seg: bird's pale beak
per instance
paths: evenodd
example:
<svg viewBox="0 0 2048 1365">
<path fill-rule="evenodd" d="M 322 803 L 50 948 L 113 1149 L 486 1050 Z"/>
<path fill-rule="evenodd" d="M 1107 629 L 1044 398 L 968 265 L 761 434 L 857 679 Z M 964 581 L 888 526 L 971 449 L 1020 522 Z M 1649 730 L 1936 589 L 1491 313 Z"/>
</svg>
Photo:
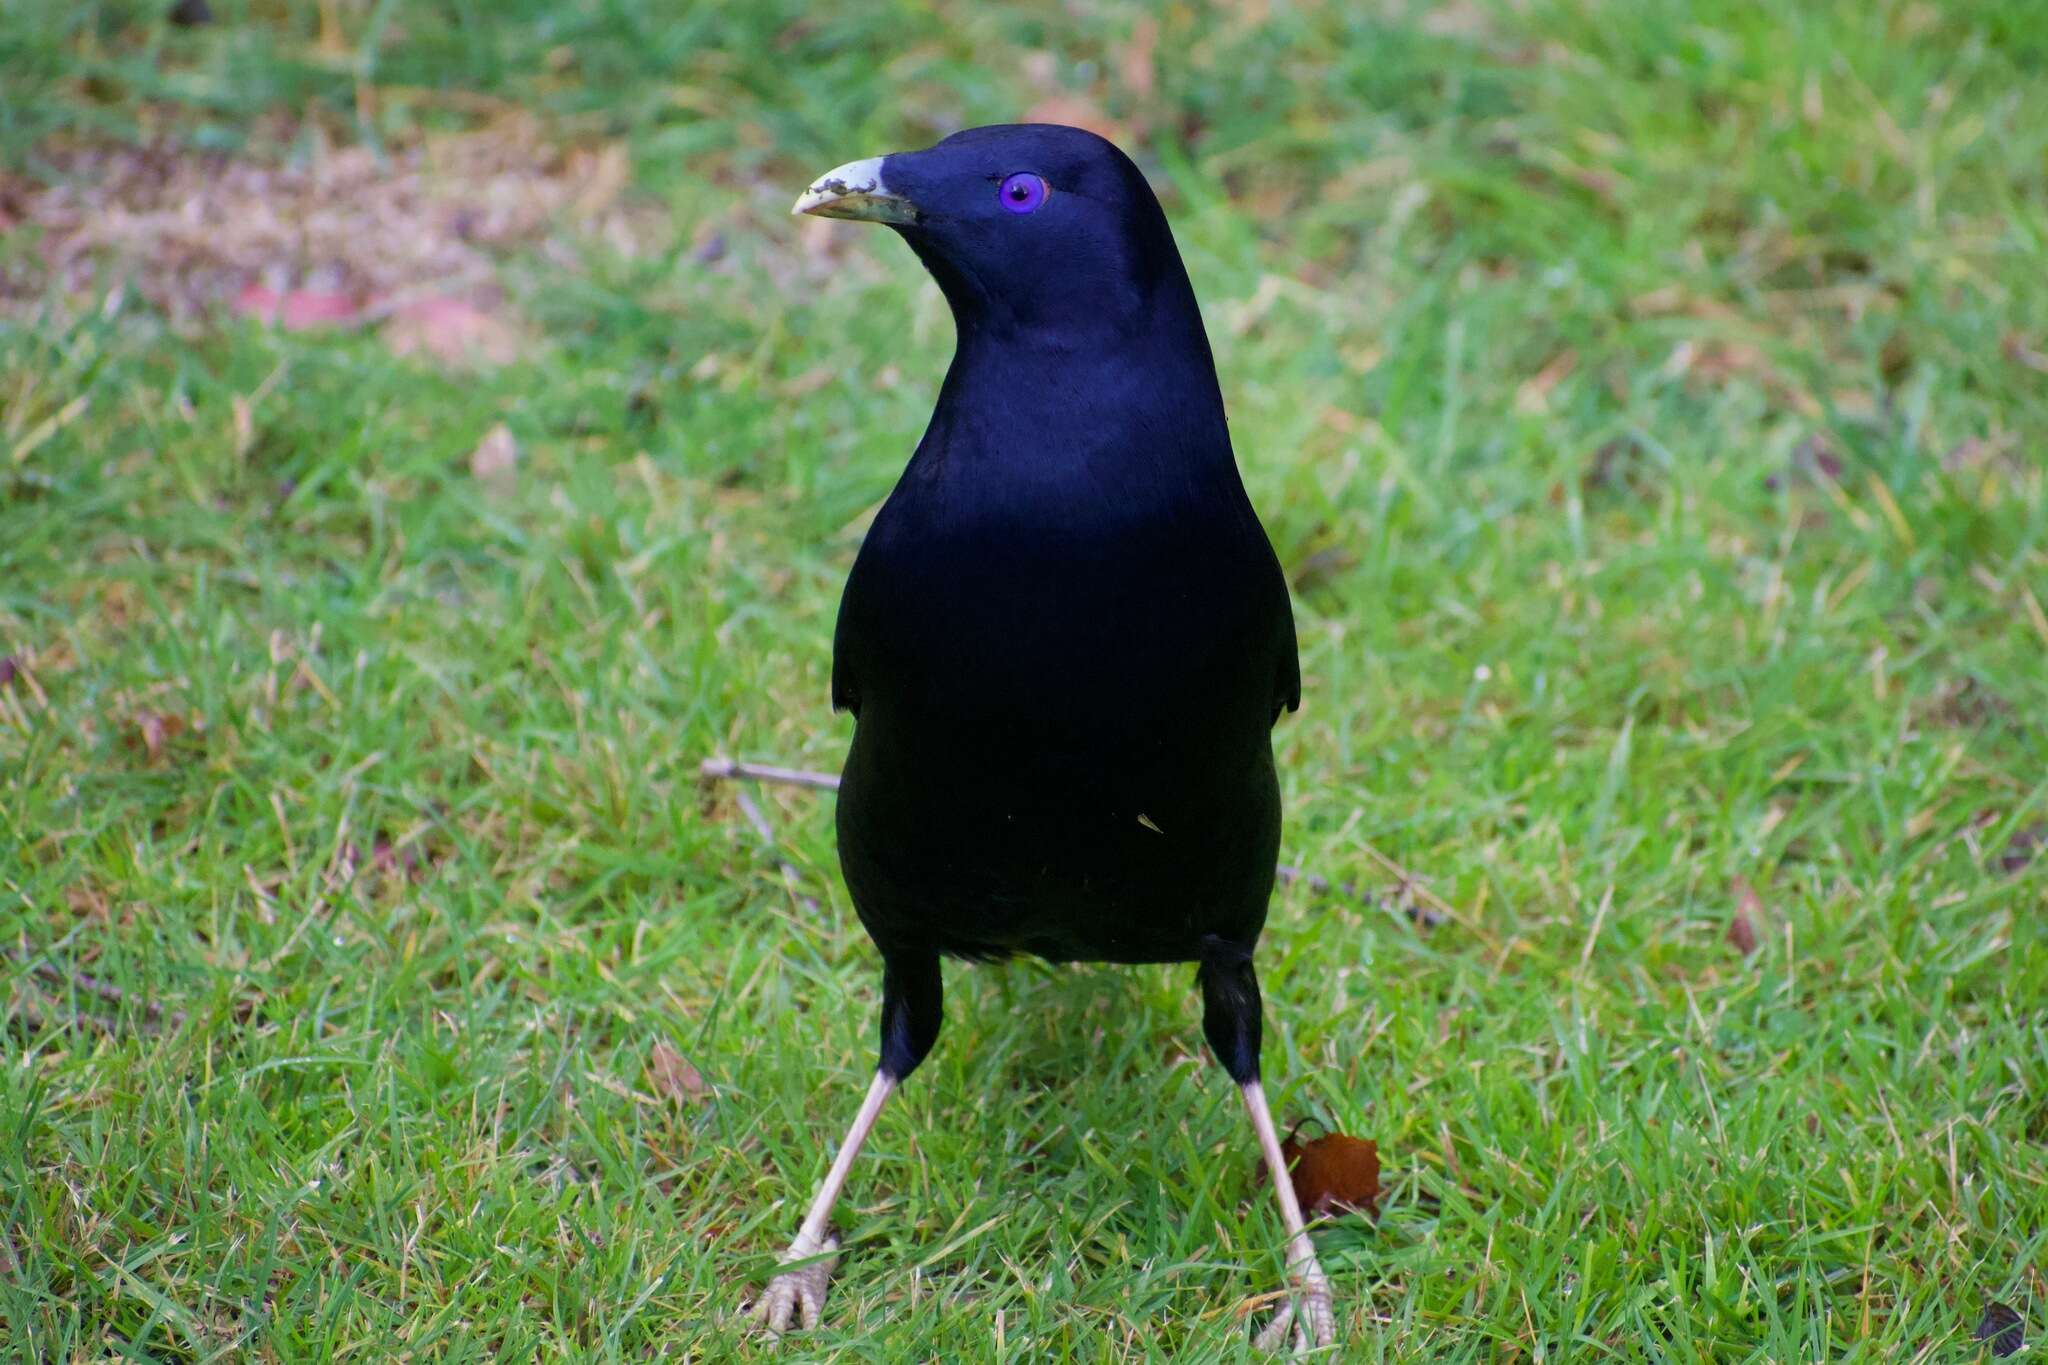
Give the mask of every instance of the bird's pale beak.
<svg viewBox="0 0 2048 1365">
<path fill-rule="evenodd" d="M 910 200 L 889 190 L 883 179 L 883 157 L 871 157 L 842 165 L 818 178 L 795 202 L 791 213 L 833 218 L 900 224 L 915 223 L 918 218 L 917 210 Z"/>
</svg>

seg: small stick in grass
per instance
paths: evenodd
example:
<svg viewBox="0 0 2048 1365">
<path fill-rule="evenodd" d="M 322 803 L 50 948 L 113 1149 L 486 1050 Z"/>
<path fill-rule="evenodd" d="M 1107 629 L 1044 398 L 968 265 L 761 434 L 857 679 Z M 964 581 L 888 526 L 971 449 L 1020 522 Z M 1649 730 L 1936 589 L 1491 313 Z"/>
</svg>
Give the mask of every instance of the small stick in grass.
<svg viewBox="0 0 2048 1365">
<path fill-rule="evenodd" d="M 701 761 L 700 772 L 707 778 L 748 780 L 780 785 L 790 785 L 822 790 L 835 790 L 841 785 L 838 775 L 817 771 L 796 769 L 722 758 L 711 758 Z"/>
<path fill-rule="evenodd" d="M 48 987 L 90 995 L 118 1007 L 129 1002 L 130 996 L 124 989 L 81 970 L 66 971 L 46 960 L 32 960 L 26 955 L 11 949 L 3 949 L 5 956 L 20 965 L 27 966 L 34 976 Z M 182 1028 L 186 1018 L 183 1011 L 166 1012 L 154 1001 L 139 996 L 134 999 L 143 1017 L 145 1031 L 153 1031 L 156 1025 L 165 1025 L 174 1030 Z M 112 1032 L 112 1024 L 102 1017 L 80 1013 L 78 1017 Z"/>
<path fill-rule="evenodd" d="M 702 760 L 699 773 L 706 779 L 724 779 L 803 787 L 815 790 L 837 790 L 841 780 L 834 774 L 717 757 Z M 1419 928 L 1430 929 L 1450 919 L 1472 928 L 1450 905 L 1399 864 L 1368 844 L 1363 847 L 1370 857 L 1396 879 L 1401 893 L 1412 893 L 1418 903 L 1405 908 L 1406 917 Z M 1281 885 L 1300 882 L 1316 895 L 1342 894 L 1371 905 L 1375 898 L 1359 892 L 1353 883 L 1335 884 L 1323 876 L 1283 862 L 1276 870 Z M 742 812 L 764 840 L 774 846 L 774 832 L 758 808 L 743 792 L 736 798 Z M 794 881 L 796 870 L 787 861 L 780 863 L 786 879 Z M 801 898 L 809 909 L 816 910 L 816 903 L 808 898 Z"/>
<path fill-rule="evenodd" d="M 772 825 L 757 803 L 743 789 L 735 793 L 736 803 L 747 820 L 772 852 L 779 847 Z M 788 889 L 806 913 L 815 916 L 819 911 L 818 901 L 800 890 L 801 874 L 791 862 L 778 856 L 777 864 Z"/>
<path fill-rule="evenodd" d="M 86 1024 L 110 1036 L 118 1031 L 114 1020 L 82 1011 L 60 1012 L 51 998 L 24 984 L 16 988 L 6 1010 L 6 1019 L 21 1026 L 26 1033 L 54 1032 L 66 1023 Z"/>
<path fill-rule="evenodd" d="M 735 779 L 836 791 L 840 781 L 835 775 L 718 759 L 706 759 L 700 765 L 700 773 L 707 779 Z M 779 844 L 772 825 L 758 804 L 743 789 L 735 792 L 735 801 L 742 814 L 760 838 L 777 857 L 777 865 L 787 888 L 805 913 L 815 916 L 820 912 L 817 899 L 801 891 L 802 874 L 793 864 L 779 855 Z"/>
<path fill-rule="evenodd" d="M 1321 874 L 1310 872 L 1291 864 L 1281 863 L 1276 870 L 1276 879 L 1282 887 L 1299 884 L 1318 897 L 1340 896 L 1355 900 L 1365 905 L 1380 907 L 1405 918 L 1419 928 L 1427 929 L 1434 928 L 1446 921 L 1448 917 L 1424 904 L 1413 904 L 1397 907 L 1367 892 L 1362 891 L 1352 882 L 1334 883 Z M 1412 888 L 1405 884 L 1400 889 L 1404 891 Z"/>
</svg>

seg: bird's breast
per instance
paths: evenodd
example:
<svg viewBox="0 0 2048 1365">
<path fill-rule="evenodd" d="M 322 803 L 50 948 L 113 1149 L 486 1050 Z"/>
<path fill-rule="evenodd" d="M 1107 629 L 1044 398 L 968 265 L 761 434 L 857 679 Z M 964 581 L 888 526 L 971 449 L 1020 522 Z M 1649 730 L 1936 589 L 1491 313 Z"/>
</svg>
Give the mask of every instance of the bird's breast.
<svg viewBox="0 0 2048 1365">
<path fill-rule="evenodd" d="M 939 531 L 913 545 L 885 544 L 850 605 L 853 627 L 848 640 L 865 707 L 874 706 L 939 731 L 956 725 L 991 743 L 1118 751 L 1169 738 L 1191 721 L 1227 725 L 1240 717 L 1262 730 L 1271 719 L 1269 673 L 1252 662 L 1268 650 L 1273 624 L 1254 561 L 1228 536 L 1199 526 L 1124 527 L 1119 534 L 1090 534 L 1087 527 L 1020 532 L 984 522 L 953 534 Z"/>
<path fill-rule="evenodd" d="M 878 515 L 849 582 L 836 649 L 859 706 L 838 812 L 842 864 L 870 931 L 968 953 L 1021 949 L 1055 957 L 1177 958 L 1205 932 L 1256 933 L 1277 845 L 1278 807 L 1270 747 L 1276 651 L 1293 637 L 1263 534 L 1224 501 L 1182 512 L 1163 500 L 1110 507 L 1076 498 L 1051 506 L 1017 502 L 920 503 L 914 487 Z"/>
</svg>

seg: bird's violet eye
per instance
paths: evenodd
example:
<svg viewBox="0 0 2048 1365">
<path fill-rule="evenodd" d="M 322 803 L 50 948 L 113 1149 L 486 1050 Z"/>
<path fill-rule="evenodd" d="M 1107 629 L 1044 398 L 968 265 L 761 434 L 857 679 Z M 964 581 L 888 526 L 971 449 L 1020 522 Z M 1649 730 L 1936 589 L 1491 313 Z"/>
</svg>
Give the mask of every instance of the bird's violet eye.
<svg viewBox="0 0 2048 1365">
<path fill-rule="evenodd" d="M 998 193 L 999 201 L 1006 210 L 1015 214 L 1028 214 L 1040 207 L 1048 197 L 1049 189 L 1042 177 L 1031 173 L 1015 173 L 1005 177 L 1000 184 Z"/>
</svg>

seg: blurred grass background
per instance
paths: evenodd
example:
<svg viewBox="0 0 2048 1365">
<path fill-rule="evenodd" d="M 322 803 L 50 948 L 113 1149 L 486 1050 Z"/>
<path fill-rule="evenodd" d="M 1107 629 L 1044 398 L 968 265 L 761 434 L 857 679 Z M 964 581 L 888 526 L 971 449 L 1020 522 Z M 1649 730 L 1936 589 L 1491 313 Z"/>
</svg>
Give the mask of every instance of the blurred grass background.
<svg viewBox="0 0 2048 1365">
<path fill-rule="evenodd" d="M 10 953 L 0 1072 L 0 1340 L 19 1360 L 766 1358 L 734 1311 L 789 1236 L 870 1068 L 876 965 L 835 877 L 828 796 L 763 790 L 797 885 L 696 766 L 714 753 L 836 769 L 850 726 L 826 707 L 830 622 L 861 529 L 920 432 L 951 342 L 942 302 L 887 233 L 786 218 L 793 193 L 831 164 L 1030 114 L 1109 130 L 1153 176 L 1207 310 L 1245 476 L 1296 587 L 1306 705 L 1278 730 L 1291 860 L 1374 898 L 1280 896 L 1262 953 L 1275 1107 L 1379 1140 L 1390 1188 L 1381 1219 L 1325 1231 L 1345 1360 L 1973 1360 L 1992 1303 L 2044 1330 L 2048 837 L 2048 27 L 2035 0 L 1827 0 L 1771 7 L 1727 0 L 871 6 L 220 0 L 191 28 L 154 6 L 25 0 L 0 21 L 0 925 Z M 821 1331 L 782 1348 L 794 1360 L 1244 1359 L 1247 1314 L 1279 1281 L 1278 1233 L 1233 1094 L 1203 1055 L 1186 971 L 951 969 L 948 1031 L 858 1164 L 839 1218 L 852 1243 Z M 470 346 L 398 345 L 396 300 L 434 289 L 449 260 L 464 268 Z M 345 303 L 339 326 L 267 327 L 248 289 Z M 1418 875 L 1459 917 L 1418 932 L 1388 860 Z"/>
</svg>

